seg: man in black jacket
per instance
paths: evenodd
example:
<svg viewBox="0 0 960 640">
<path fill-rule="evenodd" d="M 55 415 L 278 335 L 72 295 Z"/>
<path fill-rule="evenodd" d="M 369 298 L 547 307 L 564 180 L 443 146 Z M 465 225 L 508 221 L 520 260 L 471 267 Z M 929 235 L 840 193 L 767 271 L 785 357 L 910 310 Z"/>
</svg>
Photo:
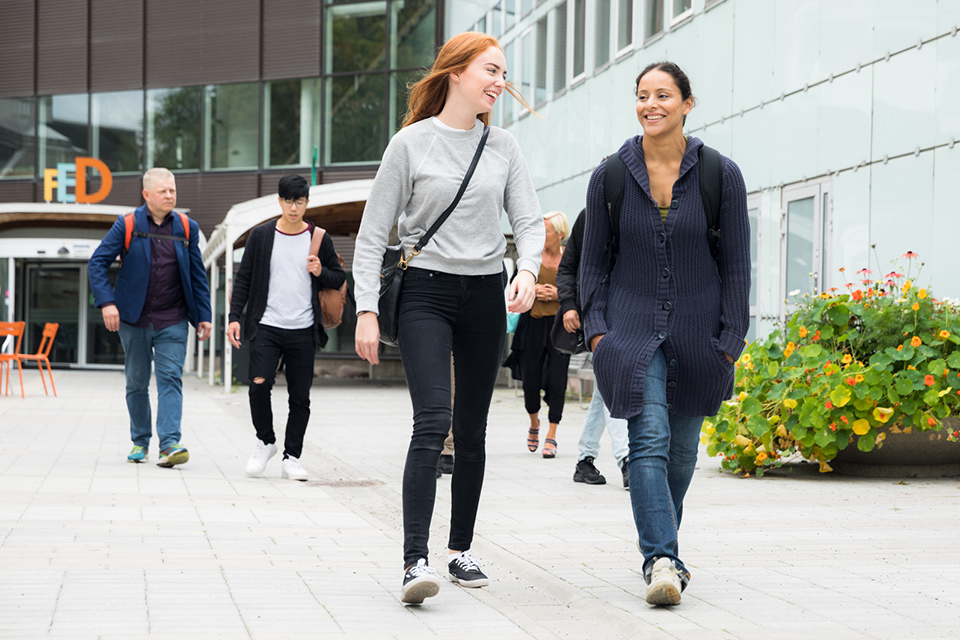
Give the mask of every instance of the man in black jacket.
<svg viewBox="0 0 960 640">
<path fill-rule="evenodd" d="M 261 224 L 250 233 L 239 269 L 234 281 L 227 333 L 230 342 L 235 348 L 240 348 L 240 316 L 247 306 L 243 330 L 250 349 L 249 396 L 252 419 L 258 439 L 257 447 L 246 466 L 246 475 L 257 476 L 263 473 L 269 460 L 277 451 L 271 402 L 271 392 L 280 358 L 284 361 L 289 400 L 289 408 L 282 465 L 282 478 L 305 481 L 308 477 L 300 462 L 304 435 L 310 415 L 310 392 L 316 348 L 325 346 L 327 337 L 323 329 L 319 295 L 321 288 L 338 289 L 346 278 L 329 235 L 325 234 L 316 254 L 311 249 L 315 226 L 303 219 L 308 206 L 309 185 L 303 177 L 291 174 L 279 179 L 278 200 L 282 212 L 279 219 Z"/>
<path fill-rule="evenodd" d="M 574 481 L 589 484 L 605 484 L 606 480 L 593 463 L 599 453 L 599 442 L 605 426 L 610 434 L 613 453 L 620 468 L 624 487 L 628 489 L 627 462 L 628 446 L 626 421 L 611 418 L 595 385 L 593 396 L 586 413 L 581 437 L 578 444 L 579 454 L 576 469 L 573 477 Z M 586 215 L 583 209 L 575 221 L 558 269 L 557 278 L 558 295 L 565 329 L 571 333 L 580 328 L 580 312 L 577 302 L 579 298 L 578 275 Z"/>
</svg>

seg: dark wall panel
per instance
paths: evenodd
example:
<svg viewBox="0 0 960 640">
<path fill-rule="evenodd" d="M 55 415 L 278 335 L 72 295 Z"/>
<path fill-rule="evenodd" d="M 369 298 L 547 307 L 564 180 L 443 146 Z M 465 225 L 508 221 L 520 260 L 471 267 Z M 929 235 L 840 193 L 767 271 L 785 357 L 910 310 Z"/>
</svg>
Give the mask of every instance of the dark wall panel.
<svg viewBox="0 0 960 640">
<path fill-rule="evenodd" d="M 32 182 L 4 182 L 0 181 L 0 203 L 30 202 L 34 202 L 34 187 Z M 41 197 L 42 195 L 42 184 L 41 186 Z"/>
<path fill-rule="evenodd" d="M 365 168 L 338 170 L 329 170 L 318 175 L 318 183 L 323 184 L 352 180 L 371 179 L 375 177 L 377 171 L 376 167 L 372 168 Z"/>
<path fill-rule="evenodd" d="M 148 88 L 159 88 L 203 83 L 202 44 L 203 33 L 202 24 L 202 0 L 146 0 L 146 12 L 145 75 L 145 83 Z"/>
<path fill-rule="evenodd" d="M 280 178 L 290 173 L 296 173 L 302 176 L 309 182 L 311 177 L 309 170 L 303 171 L 298 171 L 294 169 L 289 170 L 269 173 L 264 173 L 259 176 L 259 196 L 276 194 L 278 190 L 278 183 Z"/>
<path fill-rule="evenodd" d="M 38 2 L 37 29 L 37 92 L 41 94 L 84 92 L 88 90 L 88 0 L 73 0 L 69 2 Z"/>
<path fill-rule="evenodd" d="M 28 96 L 34 93 L 34 0 L 4 0 L 0 5 L 0 64 L 2 68 L 0 75 L 0 97 L 11 97 Z"/>
<path fill-rule="evenodd" d="M 141 0 L 91 0 L 90 91 L 103 91 L 137 89 L 143 87 L 143 6 Z"/>
<path fill-rule="evenodd" d="M 258 179 L 256 175 L 252 174 L 207 174 L 197 178 L 198 187 L 195 194 L 190 192 L 190 187 L 185 188 L 184 180 L 178 177 L 178 206 L 191 209 L 191 215 L 198 223 L 205 234 L 209 237 L 216 225 L 222 222 L 230 208 L 234 205 L 258 197 Z"/>
<path fill-rule="evenodd" d="M 142 196 L 141 175 L 136 175 L 132 176 L 128 175 L 120 176 L 114 175 L 113 184 L 110 195 L 101 204 L 124 206 L 135 208 L 139 206 L 143 203 Z M 91 180 L 90 190 L 95 190 L 99 188 L 99 180 Z"/>
<path fill-rule="evenodd" d="M 260 69 L 260 0 L 203 0 L 203 43 L 204 81 L 222 83 L 259 80 Z M 297 21 L 290 19 L 291 26 Z"/>
<path fill-rule="evenodd" d="M 320 75 L 321 17 L 321 3 L 316 0 L 263 0 L 263 50 L 262 55 L 263 79 L 295 78 L 316 76 Z"/>
</svg>

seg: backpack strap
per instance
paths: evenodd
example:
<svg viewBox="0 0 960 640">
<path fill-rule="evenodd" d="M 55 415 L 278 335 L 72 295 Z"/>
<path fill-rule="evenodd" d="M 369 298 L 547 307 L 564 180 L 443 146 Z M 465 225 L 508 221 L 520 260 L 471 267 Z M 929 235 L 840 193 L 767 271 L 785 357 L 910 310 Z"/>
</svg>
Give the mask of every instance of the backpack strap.
<svg viewBox="0 0 960 640">
<path fill-rule="evenodd" d="M 309 252 L 309 255 L 314 256 L 319 256 L 319 250 L 326 230 L 315 225 L 313 225 L 313 230 L 311 244 Z"/>
<path fill-rule="evenodd" d="M 706 217 L 708 230 L 708 241 L 711 254 L 715 261 L 719 261 L 721 232 L 719 218 L 721 202 L 722 178 L 721 157 L 718 151 L 703 144 L 698 151 L 700 167 L 700 184 L 701 196 Z"/>
<path fill-rule="evenodd" d="M 181 222 L 187 242 L 189 245 L 190 233 L 189 219 L 187 215 L 181 212 L 175 212 L 180 218 Z"/>
<path fill-rule="evenodd" d="M 134 230 L 135 221 L 134 212 L 124 213 L 125 236 L 124 237 L 124 249 L 123 254 L 125 255 L 129 250 L 131 240 Z"/>
<path fill-rule="evenodd" d="M 184 233 L 184 237 L 135 231 L 135 216 L 133 211 L 124 215 L 124 223 L 125 227 L 124 246 L 121 258 L 129 251 L 131 240 L 133 236 L 146 238 L 150 238 L 154 237 L 164 239 L 170 239 L 178 242 L 182 242 L 185 246 L 189 246 L 190 230 L 188 215 L 178 211 L 173 211 L 179 216 Z"/>
<path fill-rule="evenodd" d="M 619 223 L 624 191 L 626 167 L 622 159 L 616 151 L 606 159 L 604 182 L 605 203 L 607 207 L 611 230 L 611 238 L 607 248 L 609 263 L 608 273 L 613 270 L 619 248 Z"/>
</svg>

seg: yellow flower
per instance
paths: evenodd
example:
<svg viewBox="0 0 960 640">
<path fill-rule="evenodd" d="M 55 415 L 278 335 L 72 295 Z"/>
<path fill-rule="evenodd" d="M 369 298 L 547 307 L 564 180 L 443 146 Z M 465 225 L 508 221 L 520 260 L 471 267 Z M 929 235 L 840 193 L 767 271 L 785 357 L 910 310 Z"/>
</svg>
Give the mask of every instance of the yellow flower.
<svg viewBox="0 0 960 640">
<path fill-rule="evenodd" d="M 807 336 L 808 332 L 807 328 L 803 325 L 799 330 L 799 336 L 800 338 L 804 338 Z"/>
<path fill-rule="evenodd" d="M 751 360 L 751 355 L 747 353 L 748 354 L 743 354 L 740 359 L 741 362 L 745 363 L 749 363 Z"/>
<path fill-rule="evenodd" d="M 911 308 L 915 311 L 918 311 L 919 309 L 919 304 L 915 302 L 912 306 Z"/>
<path fill-rule="evenodd" d="M 859 383 L 864 381 L 864 376 L 860 374 L 857 374 L 855 377 L 855 382 Z"/>
<path fill-rule="evenodd" d="M 785 406 L 790 409 L 792 409 L 796 408 L 798 404 L 796 400 L 791 398 L 788 398 L 783 401 L 784 406 Z"/>
<path fill-rule="evenodd" d="M 734 440 L 736 445 L 746 447 L 750 445 L 751 441 L 743 435 L 737 435 Z"/>
<path fill-rule="evenodd" d="M 885 423 L 891 416 L 895 410 L 892 408 L 876 407 L 873 412 L 874 419 L 881 423 Z"/>
<path fill-rule="evenodd" d="M 917 293 L 917 297 L 920 299 L 924 299 L 927 297 L 927 293 L 926 289 L 921 288 Z"/>
<path fill-rule="evenodd" d="M 755 460 L 756 463 L 759 464 L 765 461 L 768 457 L 766 452 L 760 452 L 757 456 Z"/>
<path fill-rule="evenodd" d="M 860 435 L 865 435 L 870 429 L 869 422 L 865 419 L 859 419 L 854 421 L 852 429 L 855 434 Z"/>
<path fill-rule="evenodd" d="M 902 292 L 905 294 L 910 290 L 912 286 L 912 282 L 908 280 L 902 286 Z"/>
<path fill-rule="evenodd" d="M 939 334 L 940 339 L 945 339 L 949 338 L 951 334 L 947 331 L 945 330 L 941 330 Z"/>
<path fill-rule="evenodd" d="M 922 340 L 917 336 L 914 336 L 911 340 L 910 345 L 915 348 L 918 347 L 922 344 Z"/>
<path fill-rule="evenodd" d="M 848 364 L 852 361 L 852 357 L 850 354 L 846 354 L 842 357 L 841 362 L 844 364 Z"/>
</svg>

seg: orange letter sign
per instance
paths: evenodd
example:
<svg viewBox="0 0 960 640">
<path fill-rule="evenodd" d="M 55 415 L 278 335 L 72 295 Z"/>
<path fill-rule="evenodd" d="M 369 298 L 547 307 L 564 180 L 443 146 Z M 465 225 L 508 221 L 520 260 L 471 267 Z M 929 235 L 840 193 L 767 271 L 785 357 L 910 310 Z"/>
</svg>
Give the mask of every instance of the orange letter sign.
<svg viewBox="0 0 960 640">
<path fill-rule="evenodd" d="M 112 174 L 106 165 L 99 159 L 88 157 L 78 157 L 75 159 L 76 169 L 76 183 L 75 190 L 77 203 L 98 203 L 105 199 L 109 194 L 112 188 Z M 88 168 L 96 170 L 101 175 L 101 184 L 99 190 L 92 194 L 86 194 L 86 173 Z"/>
</svg>

